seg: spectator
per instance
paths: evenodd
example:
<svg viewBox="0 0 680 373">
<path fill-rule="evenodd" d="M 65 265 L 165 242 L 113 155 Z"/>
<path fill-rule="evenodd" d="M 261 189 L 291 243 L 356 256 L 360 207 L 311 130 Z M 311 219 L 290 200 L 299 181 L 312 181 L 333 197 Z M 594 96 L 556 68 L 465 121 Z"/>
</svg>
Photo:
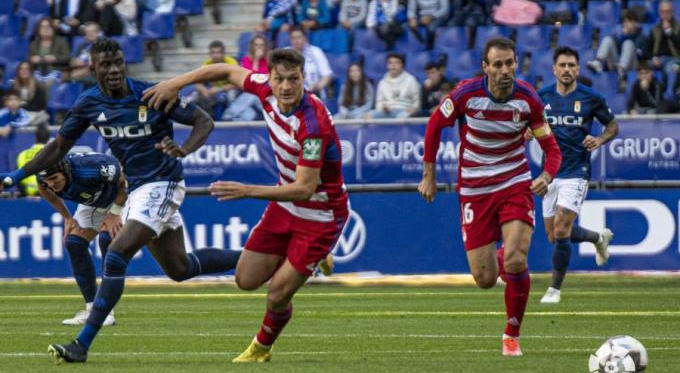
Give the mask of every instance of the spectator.
<svg viewBox="0 0 680 373">
<path fill-rule="evenodd" d="M 71 79 L 82 82 L 88 85 L 96 84 L 96 79 L 90 67 L 90 47 L 98 40 L 101 35 L 101 31 L 99 25 L 93 22 L 88 22 L 83 25 L 82 29 L 84 34 L 85 42 L 78 46 L 70 63 L 71 69 Z"/>
<path fill-rule="evenodd" d="M 268 40 L 262 35 L 256 35 L 250 40 L 247 54 L 241 59 L 241 66 L 257 73 L 268 74 L 267 57 L 269 50 Z"/>
<path fill-rule="evenodd" d="M 366 0 L 342 0 L 339 15 L 340 26 L 350 31 L 350 36 L 355 29 L 359 28 L 365 25 L 368 4 Z"/>
<path fill-rule="evenodd" d="M 314 93 L 324 101 L 326 98 L 326 87 L 330 84 L 333 73 L 330 67 L 329 63 L 325 54 L 320 48 L 308 43 L 307 37 L 300 26 L 294 26 L 290 32 L 290 37 L 291 47 L 301 53 L 305 57 L 304 72 L 305 75 L 304 80 L 305 88 L 309 91 Z"/>
<path fill-rule="evenodd" d="M 17 167 L 19 168 L 23 167 L 26 163 L 33 159 L 38 152 L 46 145 L 50 137 L 49 129 L 46 123 L 38 125 L 35 132 L 35 142 L 31 147 L 20 152 L 17 157 Z M 36 196 L 39 194 L 37 180 L 35 174 L 22 180 L 17 186 L 22 197 L 23 196 Z"/>
<path fill-rule="evenodd" d="M 272 38 L 280 31 L 287 32 L 291 26 L 295 24 L 295 10 L 296 0 L 266 0 L 263 15 L 263 21 L 260 27 L 261 32 L 262 31 L 272 30 Z"/>
<path fill-rule="evenodd" d="M 492 0 L 452 0 L 451 8 L 452 10 L 452 15 L 450 25 L 455 26 L 464 26 L 473 31 L 477 27 L 491 23 L 490 18 L 491 8 L 496 2 Z"/>
<path fill-rule="evenodd" d="M 410 74 L 404 70 L 404 56 L 393 52 L 388 55 L 387 65 L 388 71 L 378 85 L 376 107 L 369 115 L 371 118 L 405 118 L 411 116 L 420 110 L 420 86 L 416 79 Z"/>
<path fill-rule="evenodd" d="M 78 34 L 79 28 L 83 23 L 96 21 L 97 17 L 96 10 L 93 4 L 90 0 L 47 0 L 50 7 L 50 16 L 52 20 L 53 26 L 61 35 L 68 36 L 73 36 Z"/>
<path fill-rule="evenodd" d="M 29 122 L 29 117 L 25 109 L 21 108 L 20 98 L 19 93 L 14 90 L 10 90 L 4 97 L 4 107 L 0 111 L 0 137 L 4 138 L 13 137 L 14 131 L 18 128 L 27 126 Z"/>
<path fill-rule="evenodd" d="M 346 79 L 340 90 L 339 101 L 339 112 L 336 116 L 340 119 L 360 119 L 365 117 L 372 109 L 375 95 L 373 86 L 369 80 L 365 77 L 362 66 L 359 63 L 355 62 L 349 66 Z"/>
<path fill-rule="evenodd" d="M 662 112 L 663 102 L 663 93 L 665 88 L 661 82 L 654 76 L 651 68 L 645 60 L 638 65 L 638 77 L 633 86 L 627 102 L 627 110 L 630 115 L 641 114 L 656 114 Z"/>
<path fill-rule="evenodd" d="M 366 27 L 375 31 L 386 43 L 389 50 L 393 49 L 395 43 L 397 38 L 402 35 L 404 31 L 401 24 L 406 21 L 406 10 L 399 0 L 371 0 L 368 7 L 366 22 Z"/>
<path fill-rule="evenodd" d="M 49 19 L 45 17 L 38 22 L 34 34 L 34 38 L 29 45 L 29 60 L 34 68 L 34 73 L 38 81 L 49 86 L 55 81 L 61 79 L 64 71 L 68 68 L 70 57 L 69 47 L 66 41 L 63 37 L 57 35 L 55 30 Z"/>
<path fill-rule="evenodd" d="M 309 31 L 329 27 L 331 22 L 331 15 L 330 10 L 325 0 L 301 0 L 300 9 L 297 16 L 297 21 L 304 30 Z"/>
<path fill-rule="evenodd" d="M 641 30 L 640 25 L 634 13 L 629 11 L 624 11 L 622 29 L 617 34 L 605 36 L 599 46 L 597 52 L 595 60 L 587 61 L 587 67 L 596 73 L 602 72 L 605 67 L 611 71 L 617 71 L 621 80 L 625 81 L 626 73 L 635 69 L 639 60 L 643 57 L 642 52 L 646 44 L 646 40 Z"/>
<path fill-rule="evenodd" d="M 46 95 L 44 89 L 37 81 L 32 74 L 31 66 L 28 61 L 23 61 L 18 64 L 12 88 L 19 96 L 22 108 L 25 109 L 29 117 L 29 124 L 34 125 L 43 122 L 49 121 L 49 116 L 46 111 L 47 109 Z"/>
<path fill-rule="evenodd" d="M 423 83 L 421 95 L 422 105 L 422 113 L 426 116 L 430 116 L 442 99 L 445 96 L 454 88 L 455 84 L 445 77 L 444 68 L 441 64 L 434 62 L 428 62 L 425 67 L 426 74 L 426 78 Z"/>
<path fill-rule="evenodd" d="M 442 26 L 447 22 L 449 10 L 449 5 L 448 0 L 408 0 L 407 15 L 409 26 L 418 36 L 420 35 L 417 31 L 418 26 L 424 26 L 427 30 L 427 41 L 428 49 L 431 49 L 436 28 Z"/>
<path fill-rule="evenodd" d="M 122 35 L 124 30 L 124 26 L 119 15 L 116 11 L 114 6 L 121 0 L 92 0 L 97 13 L 97 21 L 99 24 L 103 33 L 108 36 L 118 35 Z"/>
<path fill-rule="evenodd" d="M 227 80 L 211 82 L 209 85 L 200 83 L 195 85 L 197 92 L 195 99 L 196 103 L 212 116 L 215 119 L 220 118 L 223 110 L 227 103 L 235 98 L 238 92 L 233 85 L 229 84 Z M 237 61 L 233 57 L 225 55 L 225 48 L 223 43 L 218 40 L 214 40 L 209 45 L 209 52 L 210 58 L 204 61 L 203 65 L 208 65 L 218 63 L 222 63 L 238 65 Z"/>
<path fill-rule="evenodd" d="M 652 59 L 652 67 L 655 69 L 662 69 L 665 74 L 665 80 L 668 81 L 675 75 L 676 65 L 680 59 L 680 25 L 674 18 L 673 2 L 664 0 L 659 3 L 659 11 L 660 21 L 651 31 L 649 40 L 647 44 L 648 54 Z"/>
<path fill-rule="evenodd" d="M 138 8 L 136 0 L 118 0 L 114 7 L 117 14 L 122 24 L 123 28 L 122 34 L 126 36 L 134 36 L 138 35 L 139 31 L 137 23 L 138 13 Z"/>
</svg>

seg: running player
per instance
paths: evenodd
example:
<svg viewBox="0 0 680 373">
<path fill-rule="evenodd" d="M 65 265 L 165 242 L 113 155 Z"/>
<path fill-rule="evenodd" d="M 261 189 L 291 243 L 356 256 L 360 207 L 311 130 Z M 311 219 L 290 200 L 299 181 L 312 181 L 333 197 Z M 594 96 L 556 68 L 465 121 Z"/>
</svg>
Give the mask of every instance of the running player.
<svg viewBox="0 0 680 373">
<path fill-rule="evenodd" d="M 75 340 L 67 345 L 51 344 L 47 350 L 61 362 L 86 362 L 88 350 L 106 318 L 122 295 L 127 265 L 138 250 L 145 245 L 167 275 L 175 281 L 182 281 L 201 274 L 222 272 L 234 268 L 239 253 L 216 249 L 202 249 L 186 255 L 184 246 L 183 223 L 178 209 L 184 199 L 185 187 L 182 175 L 182 163 L 176 158 L 183 157 L 199 148 L 215 126 L 210 116 L 194 105 L 181 102 L 166 108 L 167 112 L 160 112 L 149 108 L 141 99 L 142 92 L 151 85 L 125 77 L 125 59 L 121 46 L 111 39 L 103 38 L 93 44 L 90 51 L 92 64 L 98 84 L 84 92 L 66 116 L 56 139 L 45 146 L 41 152 L 21 169 L 0 176 L 4 185 L 13 185 L 23 178 L 46 168 L 61 160 L 89 126 L 93 125 L 107 142 L 113 154 L 120 162 L 127 177 L 129 198 L 125 224 L 110 245 L 104 261 L 103 278 L 96 295 L 94 305 L 85 325 Z M 172 140 L 173 132 L 172 120 L 192 126 L 192 131 L 182 146 Z"/>
<path fill-rule="evenodd" d="M 482 66 L 486 76 L 463 81 L 443 100 L 430 118 L 426 129 L 423 177 L 418 189 L 428 203 L 434 199 L 436 191 L 436 155 L 439 147 L 442 129 L 459 121 L 460 146 L 458 177 L 458 188 L 463 240 L 472 274 L 478 286 L 485 289 L 495 286 L 499 274 L 506 283 L 505 296 L 507 323 L 502 339 L 502 354 L 508 356 L 522 356 L 519 344 L 520 327 L 528 299 L 530 286 L 527 256 L 534 224 L 534 205 L 532 192 L 542 197 L 560 166 L 561 156 L 553 135 L 543 116 L 543 105 L 533 88 L 525 82 L 514 79 L 517 62 L 514 43 L 506 38 L 492 38 L 485 44 Z M 524 130 L 531 127 L 547 157 L 543 172 L 533 181 L 524 152 Z M 504 246 L 497 252 L 497 243 L 502 237 Z"/>
<path fill-rule="evenodd" d="M 618 134 L 618 126 L 604 97 L 592 89 L 577 82 L 579 71 L 579 53 L 568 46 L 557 47 L 553 55 L 553 71 L 557 82 L 538 91 L 539 95 L 545 104 L 546 117 L 554 133 L 563 157 L 563 161 L 556 177 L 551 184 L 543 200 L 543 216 L 548 241 L 553 244 L 553 258 L 552 283 L 541 300 L 541 303 L 559 303 L 561 296 L 560 291 L 571 257 L 571 242 L 592 242 L 596 249 L 596 262 L 599 267 L 605 265 L 608 259 L 608 245 L 613 236 L 612 231 L 606 228 L 600 232 L 591 231 L 574 224 L 587 193 L 589 180 L 591 175 L 590 154 Z M 591 130 L 594 118 L 606 127 L 600 136 L 591 136 Z"/>
<path fill-rule="evenodd" d="M 271 201 L 257 226 L 253 229 L 237 266 L 236 279 L 238 286 L 245 290 L 255 290 L 271 278 L 267 298 L 267 309 L 260 329 L 250 346 L 232 362 L 265 362 L 270 360 L 272 345 L 292 316 L 292 297 L 332 249 L 346 222 L 349 208 L 341 169 L 341 147 L 329 112 L 321 100 L 304 89 L 304 56 L 293 50 L 274 50 L 269 57 L 269 76 L 253 73 L 238 66 L 219 64 L 204 67 L 161 83 L 147 91 L 144 98 L 149 98 L 149 105 L 154 108 L 166 101 L 171 105 L 182 87 L 189 84 L 224 79 L 247 92 L 257 95 L 262 103 L 264 115 L 279 172 L 279 182 L 277 186 L 246 185 L 229 181 L 218 181 L 210 185 L 211 193 L 221 201 L 242 198 L 257 198 Z"/>
<path fill-rule="evenodd" d="M 74 276 L 86 303 L 85 310 L 80 311 L 72 318 L 61 321 L 65 325 L 83 325 L 91 312 L 97 289 L 95 265 L 89 251 L 90 242 L 99 234 L 99 248 L 104 259 L 110 243 L 122 226 L 120 215 L 127 199 L 125 178 L 116 159 L 107 155 L 95 153 L 70 154 L 50 167 L 37 173 L 38 192 L 64 218 L 64 239 Z M 73 217 L 63 201 L 69 200 L 79 204 Z M 116 324 L 112 310 L 103 323 L 104 326 Z"/>
</svg>

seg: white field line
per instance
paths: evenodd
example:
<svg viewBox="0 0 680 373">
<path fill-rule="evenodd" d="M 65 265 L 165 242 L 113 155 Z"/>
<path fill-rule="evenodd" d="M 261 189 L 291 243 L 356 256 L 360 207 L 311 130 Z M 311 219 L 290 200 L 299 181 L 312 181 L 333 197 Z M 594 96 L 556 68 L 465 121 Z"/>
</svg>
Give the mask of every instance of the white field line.
<svg viewBox="0 0 680 373">
<path fill-rule="evenodd" d="M 349 350 L 315 351 L 276 351 L 274 355 L 342 355 L 353 356 L 378 355 L 407 354 L 451 354 L 451 349 L 437 350 L 425 350 L 407 349 L 405 350 L 371 350 L 353 351 Z M 128 352 L 89 352 L 88 356 L 115 356 L 113 357 L 137 356 L 223 356 L 227 357 L 238 354 L 242 351 L 177 351 L 173 352 L 169 351 L 157 351 L 159 352 L 148 351 L 142 352 L 134 351 Z M 583 348 L 573 348 L 557 349 L 551 348 L 531 349 L 523 348 L 525 353 L 551 354 L 560 353 L 591 353 L 595 350 Z M 49 355 L 45 352 L 6 352 L 0 353 L 0 357 L 38 357 L 43 358 Z M 498 353 L 500 349 L 464 349 L 458 351 L 468 353 Z M 651 347 L 646 350 L 659 351 L 673 351 L 680 350 L 680 347 Z"/>
</svg>

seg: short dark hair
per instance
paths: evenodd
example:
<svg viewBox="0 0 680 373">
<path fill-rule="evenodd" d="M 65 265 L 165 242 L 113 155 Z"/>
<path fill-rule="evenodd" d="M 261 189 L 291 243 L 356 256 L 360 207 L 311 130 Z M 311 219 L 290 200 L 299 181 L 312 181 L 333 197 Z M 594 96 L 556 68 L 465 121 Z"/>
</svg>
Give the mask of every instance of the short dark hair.
<svg viewBox="0 0 680 373">
<path fill-rule="evenodd" d="M 579 52 L 574 49 L 568 46 L 558 46 L 555 50 L 553 54 L 553 63 L 557 63 L 556 62 L 560 55 L 574 56 L 578 64 L 579 60 Z"/>
<path fill-rule="evenodd" d="M 282 65 L 287 68 L 294 68 L 299 67 L 304 74 L 304 69 L 305 59 L 303 55 L 299 52 L 295 50 L 291 49 L 274 49 L 269 53 L 268 62 L 268 69 L 271 73 L 276 65 Z"/>
<path fill-rule="evenodd" d="M 434 61 L 430 61 L 426 63 L 424 69 L 426 71 L 433 69 L 438 69 L 440 68 L 440 64 Z"/>
<path fill-rule="evenodd" d="M 389 52 L 387 56 L 387 60 L 389 60 L 391 58 L 395 58 L 400 60 L 403 66 L 405 63 L 405 58 L 403 54 L 395 52 Z"/>
<path fill-rule="evenodd" d="M 515 58 L 517 58 L 515 48 L 515 43 L 510 39 L 502 36 L 498 36 L 490 39 L 486 42 L 484 49 L 483 61 L 488 63 L 488 54 L 490 49 L 494 48 L 506 50 L 511 50 L 515 54 Z"/>
<path fill-rule="evenodd" d="M 21 97 L 20 93 L 17 89 L 13 88 L 12 88 L 7 91 L 6 91 L 4 96 L 3 99 L 7 99 L 11 96 L 16 96 L 14 97 L 19 98 Z"/>
<path fill-rule="evenodd" d="M 294 32 L 298 31 L 302 33 L 306 38 L 307 36 L 307 35 L 304 29 L 299 25 L 295 25 L 290 28 L 288 34 L 290 35 Z"/>
<path fill-rule="evenodd" d="M 45 144 L 49 141 L 50 133 L 48 125 L 44 122 L 40 122 L 36 127 L 35 138 L 36 143 L 41 143 Z"/>
<path fill-rule="evenodd" d="M 123 52 L 122 48 L 118 42 L 112 39 L 106 38 L 100 38 L 90 47 L 90 52 L 91 58 L 98 54 L 103 52 L 108 53 L 115 53 L 119 51 Z"/>
<path fill-rule="evenodd" d="M 213 40 L 209 45 L 209 49 L 218 48 L 225 50 L 225 47 L 222 41 L 218 40 Z"/>
<path fill-rule="evenodd" d="M 645 70 L 652 70 L 651 66 L 647 60 L 643 60 L 639 62 L 636 70 L 638 71 Z"/>
</svg>

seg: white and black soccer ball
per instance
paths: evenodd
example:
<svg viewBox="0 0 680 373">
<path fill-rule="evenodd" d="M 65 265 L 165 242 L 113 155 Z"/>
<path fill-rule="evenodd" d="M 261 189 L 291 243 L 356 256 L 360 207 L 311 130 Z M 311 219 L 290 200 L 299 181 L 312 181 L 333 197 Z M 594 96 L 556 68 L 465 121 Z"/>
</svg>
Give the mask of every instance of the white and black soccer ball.
<svg viewBox="0 0 680 373">
<path fill-rule="evenodd" d="M 648 363 L 648 357 L 646 349 L 639 341 L 632 337 L 628 336 L 615 336 L 604 342 L 596 352 L 590 356 L 589 363 L 589 369 L 590 373 L 635 373 L 644 372 Z"/>
</svg>

